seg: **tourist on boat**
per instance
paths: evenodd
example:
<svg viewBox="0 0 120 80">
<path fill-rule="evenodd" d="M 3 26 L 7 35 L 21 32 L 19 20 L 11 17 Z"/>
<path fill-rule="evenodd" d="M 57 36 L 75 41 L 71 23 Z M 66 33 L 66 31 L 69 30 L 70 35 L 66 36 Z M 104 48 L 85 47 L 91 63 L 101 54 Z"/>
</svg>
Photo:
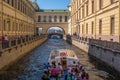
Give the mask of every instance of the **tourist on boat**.
<svg viewBox="0 0 120 80">
<path fill-rule="evenodd" d="M 51 70 L 51 78 L 54 79 L 58 80 L 57 77 L 58 79 L 59 70 L 57 69 L 55 64 L 53 64 Z"/>
<path fill-rule="evenodd" d="M 44 64 L 45 68 L 50 68 L 51 66 L 49 63 L 49 62 L 46 64 Z"/>
<path fill-rule="evenodd" d="M 63 76 L 64 80 L 67 80 L 67 73 L 68 75 L 67 70 L 64 70 L 63 72 Z"/>
<path fill-rule="evenodd" d="M 50 80 L 49 75 L 50 74 L 46 71 L 44 71 L 44 73 L 42 77 L 42 80 Z"/>
<path fill-rule="evenodd" d="M 89 80 L 89 76 L 88 73 L 85 73 L 85 75 L 83 79 L 84 80 Z"/>
<path fill-rule="evenodd" d="M 59 63 L 58 62 L 57 68 L 59 71 L 63 71 L 62 65 Z"/>
<path fill-rule="evenodd" d="M 72 67 L 75 68 L 77 64 L 75 63 L 77 62 L 73 61 Z"/>
<path fill-rule="evenodd" d="M 60 71 L 58 76 L 58 80 L 63 80 L 63 76 L 62 78 L 63 73 L 64 72 Z"/>
<path fill-rule="evenodd" d="M 81 76 L 83 80 L 84 78 L 86 73 L 84 69 L 83 69 L 81 73 Z"/>
<path fill-rule="evenodd" d="M 75 80 L 82 80 L 82 78 L 80 74 L 80 72 L 79 70 L 76 74 Z"/>
<path fill-rule="evenodd" d="M 68 74 L 71 74 L 72 72 L 72 67 L 68 67 Z"/>
</svg>

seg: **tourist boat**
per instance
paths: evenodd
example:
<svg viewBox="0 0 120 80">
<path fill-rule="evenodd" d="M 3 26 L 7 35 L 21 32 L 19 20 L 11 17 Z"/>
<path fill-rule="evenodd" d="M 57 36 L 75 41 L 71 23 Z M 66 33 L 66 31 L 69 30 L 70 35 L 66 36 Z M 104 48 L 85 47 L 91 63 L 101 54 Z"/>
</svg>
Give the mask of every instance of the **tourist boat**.
<svg viewBox="0 0 120 80">
<path fill-rule="evenodd" d="M 51 51 L 51 53 L 49 57 L 48 62 L 51 63 L 55 61 L 57 63 L 61 63 L 63 68 L 64 69 L 65 69 L 73 64 L 73 60 L 74 61 L 77 63 L 79 61 L 75 53 L 74 52 L 74 51 L 66 49 L 59 49 Z"/>
</svg>

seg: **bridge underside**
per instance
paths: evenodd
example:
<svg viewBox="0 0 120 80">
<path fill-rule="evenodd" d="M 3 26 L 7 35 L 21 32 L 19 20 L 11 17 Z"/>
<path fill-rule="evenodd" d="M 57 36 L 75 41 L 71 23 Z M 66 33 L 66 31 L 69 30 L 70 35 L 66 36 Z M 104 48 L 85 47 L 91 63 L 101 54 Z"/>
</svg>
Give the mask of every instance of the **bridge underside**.
<svg viewBox="0 0 120 80">
<path fill-rule="evenodd" d="M 37 28 L 42 28 L 42 34 L 47 34 L 47 30 L 52 27 L 59 27 L 63 29 L 66 35 L 67 32 L 68 34 L 68 23 L 36 23 Z"/>
<path fill-rule="evenodd" d="M 48 38 L 59 38 L 63 38 L 63 35 L 65 34 L 55 33 L 50 33 L 49 35 L 48 33 Z M 59 36 L 60 37 L 58 37 L 58 36 Z"/>
</svg>

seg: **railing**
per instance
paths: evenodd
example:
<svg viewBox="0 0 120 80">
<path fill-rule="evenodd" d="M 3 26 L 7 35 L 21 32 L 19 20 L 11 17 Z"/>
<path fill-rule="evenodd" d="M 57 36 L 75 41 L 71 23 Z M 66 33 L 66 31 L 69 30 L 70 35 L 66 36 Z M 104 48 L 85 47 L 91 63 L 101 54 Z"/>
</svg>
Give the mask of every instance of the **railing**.
<svg viewBox="0 0 120 80">
<path fill-rule="evenodd" d="M 91 39 L 89 38 L 77 36 L 72 36 L 72 39 L 79 42 L 90 45 L 96 46 L 101 48 L 106 49 L 113 51 L 120 52 L 120 43 L 116 42 L 114 42 L 102 40 Z"/>
<path fill-rule="evenodd" d="M 12 40 L 11 42 L 11 46 L 15 46 L 16 44 L 16 40 Z"/>
<path fill-rule="evenodd" d="M 90 46 L 91 45 L 97 46 L 102 48 L 107 49 L 114 51 L 120 51 L 120 43 L 116 42 L 105 41 L 101 40 L 91 39 L 89 41 Z"/>
<path fill-rule="evenodd" d="M 89 38 L 85 37 L 76 36 L 72 36 L 72 40 L 73 40 L 86 44 L 90 43 L 89 42 Z"/>
<path fill-rule="evenodd" d="M 0 40 L 0 51 L 1 51 L 8 48 L 16 46 L 20 44 L 25 44 L 23 43 L 29 42 L 34 40 L 38 40 L 39 39 L 43 36 L 44 36 L 46 35 L 41 35 L 41 36 L 37 36 L 29 37 L 20 38 L 13 40 L 1 42 Z"/>
</svg>

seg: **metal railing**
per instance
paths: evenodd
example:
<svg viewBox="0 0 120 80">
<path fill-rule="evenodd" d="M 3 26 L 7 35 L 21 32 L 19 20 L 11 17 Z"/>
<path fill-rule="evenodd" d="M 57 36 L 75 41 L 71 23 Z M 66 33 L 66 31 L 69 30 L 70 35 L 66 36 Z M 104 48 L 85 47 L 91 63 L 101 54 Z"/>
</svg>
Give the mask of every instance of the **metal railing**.
<svg viewBox="0 0 120 80">
<path fill-rule="evenodd" d="M 24 37 L 16 39 L 15 40 L 5 41 L 4 42 L 0 41 L 0 51 L 4 50 L 5 49 L 13 47 L 18 45 L 23 44 L 27 42 L 34 41 L 32 40 L 37 40 L 46 35 L 43 35 L 39 36 L 26 37 L 22 38 Z"/>
</svg>

